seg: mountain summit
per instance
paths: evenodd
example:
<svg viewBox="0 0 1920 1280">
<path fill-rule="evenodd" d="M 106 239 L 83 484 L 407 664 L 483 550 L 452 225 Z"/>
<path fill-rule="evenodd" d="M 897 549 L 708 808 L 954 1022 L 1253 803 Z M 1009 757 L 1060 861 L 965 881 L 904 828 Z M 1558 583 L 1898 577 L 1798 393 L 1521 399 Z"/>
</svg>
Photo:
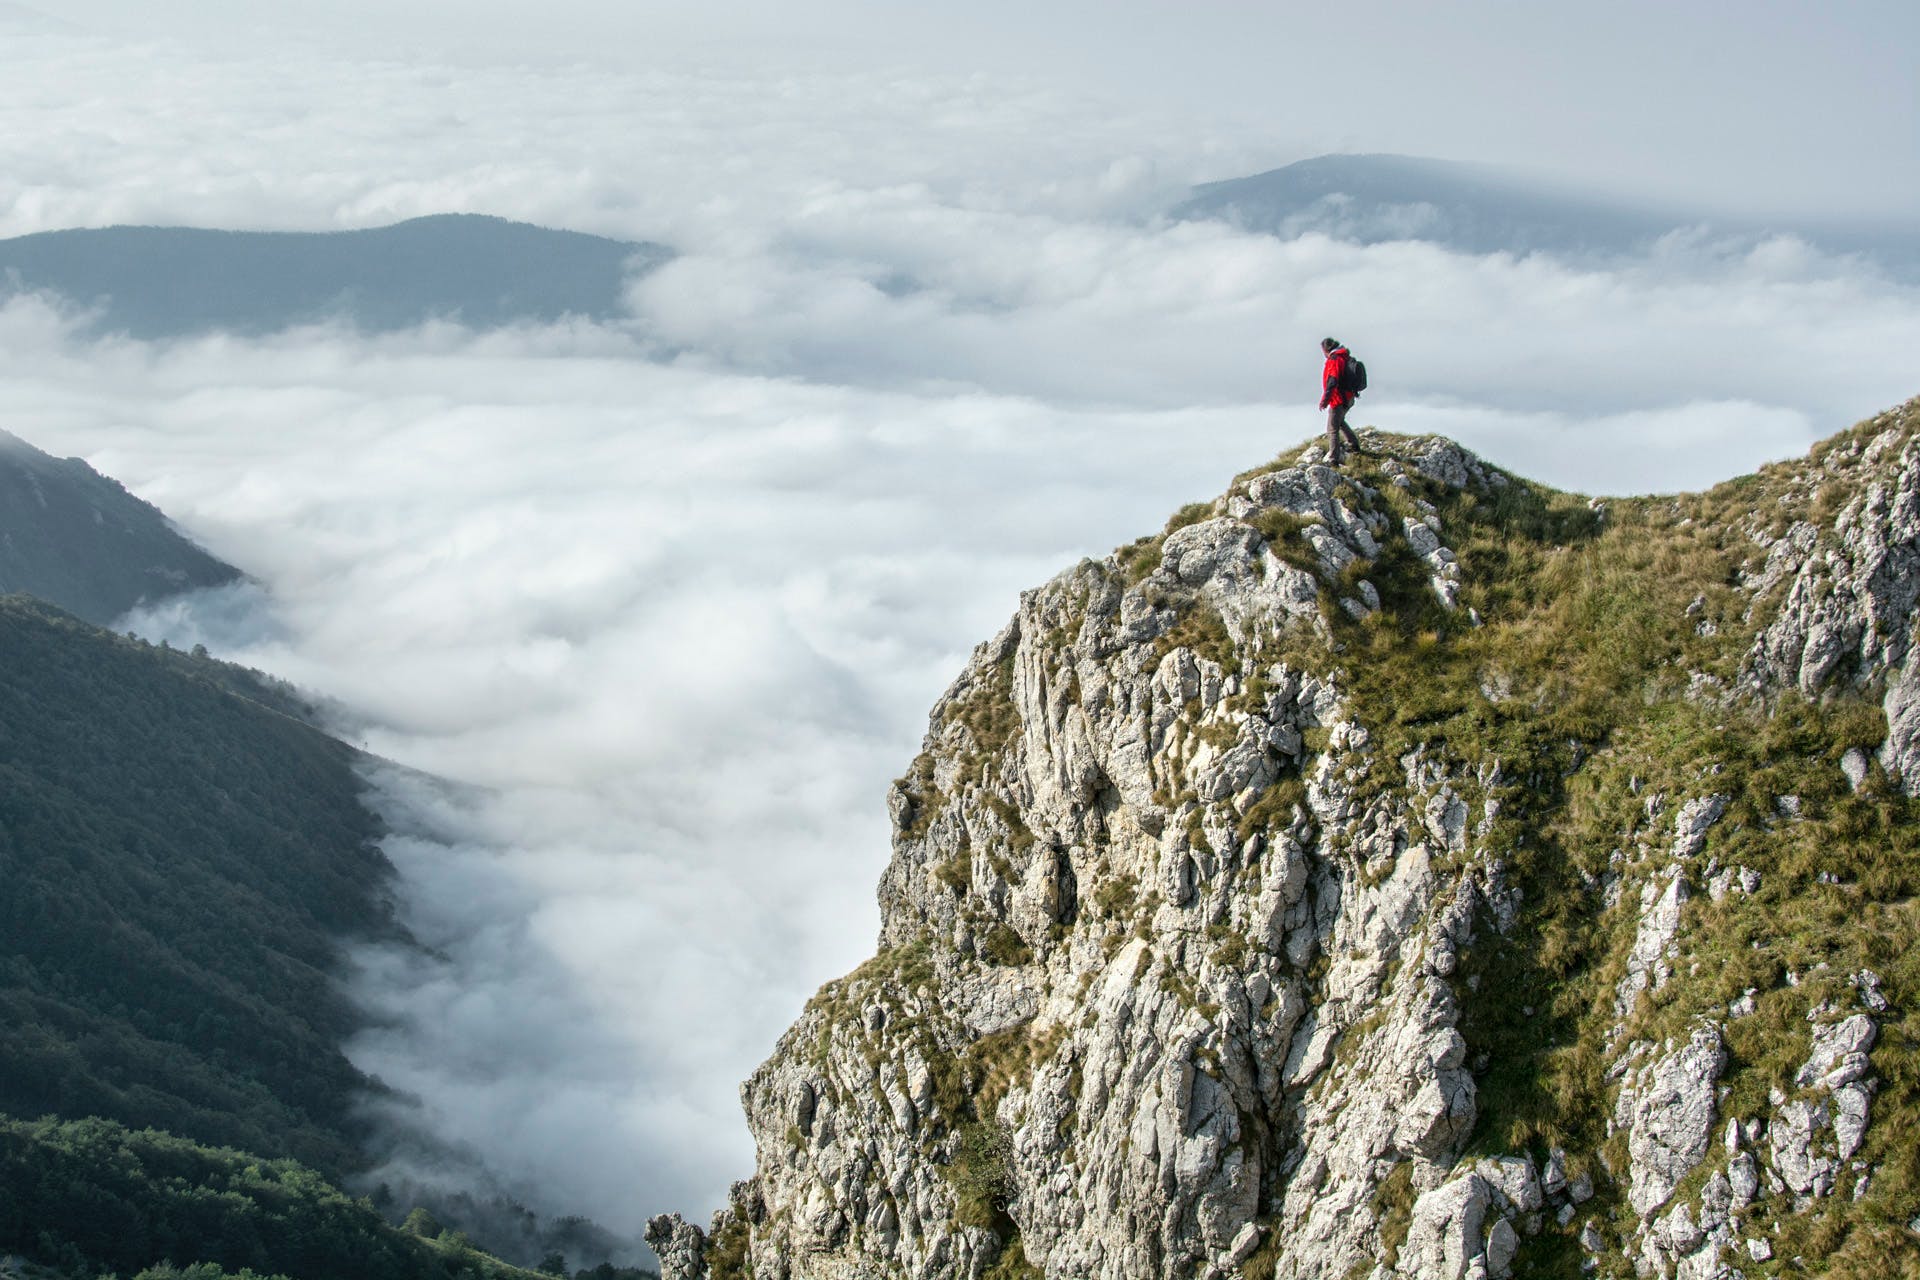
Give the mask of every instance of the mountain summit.
<svg viewBox="0 0 1920 1280">
<path fill-rule="evenodd" d="M 1920 801 L 1920 400 L 1829 439 L 1808 457 L 1690 496 L 1591 502 L 1507 475 L 1445 439 L 1364 433 L 1369 454 L 1335 472 L 1313 444 L 1238 478 L 1219 499 L 1185 508 L 1160 532 L 1032 590 L 936 705 L 923 751 L 888 797 L 895 830 L 878 955 L 820 992 L 743 1089 L 758 1165 L 705 1233 L 669 1215 L 650 1228 L 668 1275 L 823 1280 L 863 1277 L 1289 1278 L 1755 1274 L 1766 1260 L 1817 1256 L 1841 1274 L 1896 1274 L 1920 1246 L 1920 1057 Z"/>
</svg>

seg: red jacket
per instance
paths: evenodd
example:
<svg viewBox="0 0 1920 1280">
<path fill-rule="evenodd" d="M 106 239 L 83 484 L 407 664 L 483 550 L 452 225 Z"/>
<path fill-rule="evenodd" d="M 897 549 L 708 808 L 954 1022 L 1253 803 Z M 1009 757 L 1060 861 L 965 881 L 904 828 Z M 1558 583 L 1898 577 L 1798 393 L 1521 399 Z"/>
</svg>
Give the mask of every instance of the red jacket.
<svg viewBox="0 0 1920 1280">
<path fill-rule="evenodd" d="M 1346 347 L 1338 347 L 1327 356 L 1323 372 L 1323 393 L 1319 406 L 1324 409 L 1335 405 L 1350 406 L 1355 398 L 1343 389 L 1342 384 L 1350 354 Z"/>
</svg>

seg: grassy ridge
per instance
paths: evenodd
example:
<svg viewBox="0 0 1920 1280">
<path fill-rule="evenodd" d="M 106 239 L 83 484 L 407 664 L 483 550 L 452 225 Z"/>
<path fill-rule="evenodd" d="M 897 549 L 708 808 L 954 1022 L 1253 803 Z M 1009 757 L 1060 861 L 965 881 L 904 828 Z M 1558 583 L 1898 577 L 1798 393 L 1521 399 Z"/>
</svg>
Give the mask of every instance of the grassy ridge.
<svg viewBox="0 0 1920 1280">
<path fill-rule="evenodd" d="M 1750 1273 L 1775 1274 L 1795 1255 L 1830 1259 L 1837 1272 L 1907 1274 L 1920 1190 L 1920 950 L 1920 805 L 1875 768 L 1856 791 L 1840 767 L 1850 748 L 1871 753 L 1887 736 L 1883 681 L 1861 681 L 1847 664 L 1818 697 L 1742 691 L 1743 662 L 1780 601 L 1742 588 L 1766 561 L 1768 545 L 1799 521 L 1826 531 L 1876 483 L 1891 492 L 1899 449 L 1920 434 L 1920 402 L 1912 402 L 1821 443 L 1807 459 L 1770 466 L 1701 494 L 1597 501 L 1506 476 L 1500 484 L 1451 488 L 1408 467 L 1425 443 L 1385 434 L 1341 470 L 1336 494 L 1348 508 L 1387 517 L 1378 555 L 1351 563 L 1321 590 L 1322 633 L 1296 627 L 1240 653 L 1219 616 L 1194 604 L 1165 638 L 1237 671 L 1257 690 L 1258 673 L 1276 660 L 1333 680 L 1371 739 L 1357 795 L 1407 797 L 1406 760 L 1436 764 L 1475 809 L 1489 801 L 1498 814 L 1475 842 L 1518 908 L 1504 933 L 1486 912 L 1454 975 L 1480 1113 L 1467 1155 L 1568 1150 L 1574 1171 L 1592 1174 L 1599 1196 L 1564 1228 L 1549 1222 L 1524 1241 L 1516 1275 L 1583 1275 L 1578 1231 L 1596 1213 L 1624 1237 L 1639 1225 L 1625 1201 L 1626 1137 L 1611 1122 L 1617 1085 L 1605 1072 L 1629 1043 L 1682 1041 L 1701 1019 L 1723 1026 L 1728 1050 L 1719 1120 L 1767 1118 L 1810 1050 L 1810 1023 L 1859 1006 L 1852 975 L 1871 969 L 1888 1002 L 1872 1063 L 1878 1082 L 1866 1144 L 1829 1194 L 1797 1212 L 1776 1203 L 1764 1209 L 1779 1260 Z M 1669 980 L 1619 1019 L 1614 998 L 1636 935 L 1640 889 L 1669 865 L 1674 810 L 1707 794 L 1726 804 L 1686 874 L 1691 889 Z M 1401 525 L 1426 520 L 1458 559 L 1457 608 L 1444 607 Z M 1270 509 L 1249 518 L 1281 561 L 1318 572 L 1308 518 Z M 1176 514 L 1162 533 L 1118 550 L 1115 562 L 1131 584 L 1157 566 L 1167 534 L 1221 510 L 1198 503 Z M 1405 1235 L 1411 1189 L 1388 1179 L 1381 1207 L 1383 1247 Z M 1758 875 L 1758 889 L 1712 897 L 1709 879 L 1735 867 Z M 1719 1141 L 1677 1194 L 1686 1198 L 1728 1161 Z M 1242 828 L 1286 819 L 1296 797 L 1245 814 Z M 1236 479 L 1235 486 L 1300 462 L 1300 450 Z M 1381 608 L 1348 612 L 1364 581 L 1376 590 Z M 1215 960 L 1245 953 L 1230 937 Z M 1896 447 L 1864 448 L 1889 431 Z"/>
<path fill-rule="evenodd" d="M 1403 786 L 1394 762 L 1417 748 L 1500 805 L 1485 843 L 1525 906 L 1509 934 L 1483 926 L 1456 979 L 1479 1091 L 1480 1116 L 1470 1152 L 1567 1149 L 1596 1175 L 1602 1210 L 1625 1232 L 1637 1225 L 1605 1168 L 1626 1168 L 1625 1133 L 1609 1133 L 1613 1086 L 1605 1077 L 1615 994 L 1636 929 L 1639 886 L 1666 863 L 1672 810 L 1692 796 L 1721 795 L 1728 805 L 1697 858 L 1672 981 L 1637 1004 L 1617 1041 L 1681 1039 L 1702 1018 L 1724 1024 L 1729 1053 L 1720 1119 L 1769 1115 L 1769 1094 L 1793 1094 L 1813 1011 L 1853 1007 L 1850 974 L 1872 969 L 1891 1003 L 1873 1059 L 1880 1082 L 1863 1157 L 1871 1179 L 1847 1167 L 1834 1194 L 1780 1220 L 1776 1252 L 1828 1259 L 1835 1268 L 1902 1274 L 1913 1246 L 1904 1224 L 1920 1212 L 1920 1012 L 1920 806 L 1876 770 L 1856 793 L 1839 766 L 1849 748 L 1873 749 L 1887 736 L 1879 685 L 1835 683 L 1815 702 L 1787 692 L 1764 702 L 1735 692 L 1743 658 L 1773 609 L 1736 586 L 1766 555 L 1755 538 L 1777 537 L 1795 519 L 1828 528 L 1860 482 L 1834 476 L 1872 434 L 1920 434 L 1920 403 L 1825 441 L 1808 461 L 1777 465 L 1699 495 L 1592 502 L 1517 480 L 1492 492 L 1450 489 L 1413 475 L 1404 487 L 1374 458 L 1347 467 L 1349 504 L 1382 503 L 1396 519 L 1433 513 L 1461 568 L 1458 610 L 1440 607 L 1422 564 L 1395 535 L 1374 561 L 1353 564 L 1323 603 L 1333 645 L 1302 645 L 1296 661 L 1336 676 L 1375 739 L 1370 789 Z M 1526 1241 L 1516 1274 L 1580 1275 L 1579 1221 Z M 1758 871 L 1761 888 L 1712 901 L 1704 883 L 1713 867 Z M 1362 577 L 1379 589 L 1383 608 L 1356 620 L 1334 602 Z M 1686 1195 L 1727 1161 L 1718 1143 L 1680 1191 Z M 1751 991 L 1756 1012 L 1730 1020 L 1728 1006 Z"/>
</svg>

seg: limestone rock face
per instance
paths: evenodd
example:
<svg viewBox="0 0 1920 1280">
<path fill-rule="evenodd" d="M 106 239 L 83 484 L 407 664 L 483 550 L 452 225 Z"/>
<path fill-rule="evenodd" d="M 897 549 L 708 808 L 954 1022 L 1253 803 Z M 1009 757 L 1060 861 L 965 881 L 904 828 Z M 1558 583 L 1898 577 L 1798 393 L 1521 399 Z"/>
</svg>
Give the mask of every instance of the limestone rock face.
<svg viewBox="0 0 1920 1280">
<path fill-rule="evenodd" d="M 1636 1212 L 1645 1217 L 1667 1202 L 1677 1184 L 1700 1163 L 1708 1149 L 1715 1116 L 1715 1086 L 1726 1063 L 1726 1050 L 1717 1027 L 1705 1026 L 1696 1030 L 1688 1043 L 1636 1073 L 1632 1087 L 1622 1089 L 1621 1100 L 1632 1159 L 1628 1200 Z"/>
<path fill-rule="evenodd" d="M 1515 606 L 1498 580 L 1516 561 L 1508 513 L 1545 501 L 1446 440 L 1373 437 L 1364 475 L 1320 466 L 1317 449 L 1246 477 L 1158 537 L 1075 567 L 1030 593 L 935 706 L 923 752 L 888 796 L 894 852 L 881 880 L 879 954 L 821 991 L 741 1090 L 758 1162 L 707 1234 L 668 1219 L 656 1231 L 667 1274 L 767 1280 L 1329 1278 L 1531 1275 L 1532 1257 L 1585 1257 L 1608 1274 L 1720 1275 L 1800 1211 L 1870 1193 L 1876 1021 L 1846 1003 L 1887 1002 L 1878 976 L 1820 979 L 1792 1095 L 1729 1112 L 1730 1047 L 1798 989 L 1720 991 L 1694 948 L 1706 912 L 1762 911 L 1776 881 L 1739 779 L 1691 761 L 1652 789 L 1603 734 L 1567 743 L 1529 727 L 1551 711 L 1553 654 L 1478 648 Z M 1738 586 L 1673 616 L 1676 636 L 1725 659 L 1721 672 L 1675 670 L 1622 706 L 1751 707 L 1840 678 L 1887 693 L 1886 773 L 1920 781 L 1898 727 L 1920 572 L 1913 560 L 1920 451 L 1912 426 L 1854 450 L 1873 474 L 1832 524 L 1798 523 L 1771 542 L 1738 525 L 1753 555 Z M 1545 1105 L 1509 1067 L 1516 1053 L 1546 1071 L 1571 1062 L 1556 1128 L 1522 1124 Z M 1790 837 L 1849 789 L 1767 798 L 1765 822 Z M 1565 504 L 1529 518 L 1592 540 L 1622 511 Z M 1430 645 L 1444 696 L 1377 683 L 1420 668 L 1392 645 Z M 1503 727 L 1475 747 L 1462 736 L 1473 717 Z M 1572 947 L 1546 979 L 1546 945 Z M 1823 589 L 1799 586 L 1821 556 Z"/>
<path fill-rule="evenodd" d="M 1828 454 L 1816 479 L 1847 499 L 1830 525 L 1798 520 L 1770 545 L 1764 568 L 1755 580 L 1756 596 L 1778 608 L 1756 639 L 1746 662 L 1746 680 L 1755 689 L 1791 688 L 1815 697 L 1837 684 L 1882 688 L 1889 733 L 1878 754 L 1881 765 L 1911 795 L 1920 795 L 1920 663 L 1913 660 L 1920 609 L 1920 441 L 1897 428 L 1890 414 L 1871 425 L 1885 427 Z"/>
<path fill-rule="evenodd" d="M 882 956 L 823 995 L 744 1089 L 767 1203 L 790 1207 L 780 1230 L 755 1242 L 756 1275 L 976 1274 L 1016 1223 L 1028 1263 L 1048 1274 L 1100 1277 L 1184 1276 L 1242 1265 L 1267 1237 L 1287 1240 L 1278 1275 L 1359 1263 L 1376 1245 L 1369 1200 L 1397 1161 L 1444 1170 L 1476 1122 L 1475 1089 L 1442 956 L 1467 942 L 1494 873 L 1474 860 L 1469 822 L 1484 817 L 1483 786 L 1410 763 L 1412 792 L 1369 795 L 1362 784 L 1380 763 L 1335 682 L 1286 663 L 1238 660 L 1294 634 L 1320 643 L 1322 577 L 1376 556 L 1398 525 L 1342 496 L 1339 474 L 1312 464 L 1257 477 L 1160 544 L 1158 565 L 1131 582 L 1122 564 L 1087 562 L 1025 598 L 1013 623 L 977 654 L 936 710 L 927 752 L 891 797 L 897 852 L 882 881 Z M 1429 455 L 1460 476 L 1485 475 L 1479 463 L 1441 448 Z M 1283 559 L 1263 528 L 1299 536 L 1300 555 Z"/>
<path fill-rule="evenodd" d="M 648 1246 L 654 1250 L 660 1262 L 662 1280 L 691 1280 L 706 1273 L 705 1261 L 706 1237 L 701 1230 L 674 1214 L 657 1215 L 647 1223 L 644 1237 Z"/>
</svg>

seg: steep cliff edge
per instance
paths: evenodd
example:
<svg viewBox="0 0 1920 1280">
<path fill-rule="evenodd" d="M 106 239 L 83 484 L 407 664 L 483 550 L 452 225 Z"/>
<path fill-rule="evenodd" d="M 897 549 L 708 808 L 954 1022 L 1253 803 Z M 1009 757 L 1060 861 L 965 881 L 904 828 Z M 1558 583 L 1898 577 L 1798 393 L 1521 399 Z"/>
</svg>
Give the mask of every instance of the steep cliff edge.
<svg viewBox="0 0 1920 1280">
<path fill-rule="evenodd" d="M 1920 1012 L 1920 663 L 1911 658 L 1920 592 L 1920 400 L 1701 496 L 1592 502 L 1509 477 L 1445 440 L 1368 434 L 1370 454 L 1337 473 L 1310 446 L 1238 479 L 1218 501 L 1185 509 L 1162 532 L 1033 590 L 935 707 L 924 751 L 888 797 L 895 828 L 878 956 L 819 993 L 743 1090 L 758 1166 L 706 1234 L 669 1217 L 654 1224 L 667 1274 L 794 1280 L 873 1278 L 1760 1275 L 1807 1265 L 1902 1275 L 1920 1248 Z"/>
</svg>

